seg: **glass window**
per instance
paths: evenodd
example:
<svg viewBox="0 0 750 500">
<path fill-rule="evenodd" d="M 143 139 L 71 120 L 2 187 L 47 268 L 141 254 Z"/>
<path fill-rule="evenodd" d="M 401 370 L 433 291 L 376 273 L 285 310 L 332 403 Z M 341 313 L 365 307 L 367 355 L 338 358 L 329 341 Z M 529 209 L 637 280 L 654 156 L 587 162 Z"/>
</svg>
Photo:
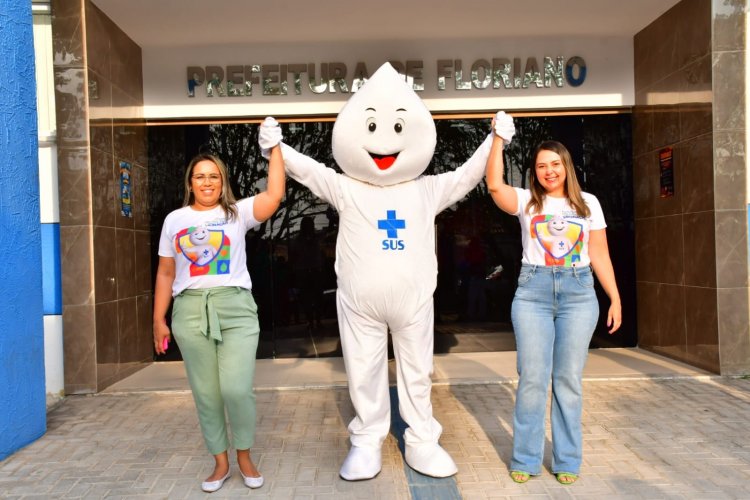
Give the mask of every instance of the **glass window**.
<svg viewBox="0 0 750 500">
<path fill-rule="evenodd" d="M 259 309 L 261 331 L 258 358 L 341 356 L 335 303 L 336 277 L 333 269 L 338 222 L 337 213 L 303 186 L 288 178 L 286 196 L 279 211 L 268 221 L 247 236 L 248 264 Z M 522 255 L 518 220 L 494 207 L 483 180 L 465 199 L 439 214 L 435 220 L 438 279 L 435 295 L 435 353 L 515 350 L 515 343 L 509 315 Z M 598 196 L 608 223 L 608 240 L 623 302 L 624 324 L 617 336 L 607 335 L 602 323 L 596 331 L 591 347 L 636 346 L 635 286 L 630 114 L 599 115 L 516 117 L 517 136 L 505 152 L 507 181 L 515 186 L 526 188 L 532 152 L 538 143 L 551 137 L 564 143 L 572 153 L 582 188 Z M 156 271 L 158 238 L 165 215 L 182 204 L 184 167 L 197 152 L 211 152 L 222 158 L 228 166 L 231 184 L 237 197 L 250 196 L 264 188 L 267 166 L 257 147 L 257 124 L 210 124 L 202 125 L 168 125 L 149 128 L 149 180 L 154 266 Z M 425 174 L 437 174 L 457 168 L 467 160 L 490 131 L 490 118 L 436 119 L 438 141 L 434 157 Z M 316 160 L 337 169 L 331 153 L 332 121 L 282 123 L 284 142 Z M 608 306 L 607 297 L 598 289 L 604 315 Z"/>
</svg>

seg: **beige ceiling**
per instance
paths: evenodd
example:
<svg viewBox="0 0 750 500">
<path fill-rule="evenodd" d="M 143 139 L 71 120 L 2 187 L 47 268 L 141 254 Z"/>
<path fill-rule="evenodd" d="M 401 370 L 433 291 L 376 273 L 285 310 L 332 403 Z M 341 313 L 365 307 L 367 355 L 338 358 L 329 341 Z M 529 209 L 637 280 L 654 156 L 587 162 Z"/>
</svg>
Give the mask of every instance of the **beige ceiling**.
<svg viewBox="0 0 750 500">
<path fill-rule="evenodd" d="M 477 38 L 586 35 L 597 36 L 633 36 L 679 1 L 676 0 L 347 0 L 91 0 L 143 49 L 160 46 L 199 46 L 236 44 L 387 40 Z"/>
</svg>

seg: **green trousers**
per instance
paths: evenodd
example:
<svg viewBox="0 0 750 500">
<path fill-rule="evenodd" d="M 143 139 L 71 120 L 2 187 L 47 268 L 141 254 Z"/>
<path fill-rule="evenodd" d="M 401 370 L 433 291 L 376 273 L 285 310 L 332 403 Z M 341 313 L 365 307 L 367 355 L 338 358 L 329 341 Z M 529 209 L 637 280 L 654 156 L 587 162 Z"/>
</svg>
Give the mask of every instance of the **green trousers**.
<svg viewBox="0 0 750 500">
<path fill-rule="evenodd" d="M 253 387 L 255 363 L 259 334 L 257 307 L 250 291 L 237 287 L 218 287 L 206 289 L 185 290 L 174 299 L 172 318 L 172 333 L 180 349 L 197 410 L 201 429 L 207 448 L 213 456 L 229 449 L 225 411 L 231 428 L 233 447 L 239 450 L 249 449 L 254 443 L 256 421 L 255 398 Z"/>
</svg>

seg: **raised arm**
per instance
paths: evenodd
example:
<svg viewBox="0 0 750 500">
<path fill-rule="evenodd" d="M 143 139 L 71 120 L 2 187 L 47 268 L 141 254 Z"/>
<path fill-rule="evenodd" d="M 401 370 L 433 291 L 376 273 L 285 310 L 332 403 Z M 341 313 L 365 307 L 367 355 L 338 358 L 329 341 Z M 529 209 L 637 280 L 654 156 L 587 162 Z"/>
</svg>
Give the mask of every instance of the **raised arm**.
<svg viewBox="0 0 750 500">
<path fill-rule="evenodd" d="M 293 148 L 282 142 L 282 134 L 281 129 L 277 121 L 271 117 L 267 117 L 261 126 L 259 136 L 259 144 L 264 157 L 269 158 L 274 147 L 281 148 L 282 161 L 290 177 L 309 188 L 315 195 L 336 208 L 338 203 L 337 188 L 340 175 L 333 170 L 307 156 L 300 153 Z"/>
<path fill-rule="evenodd" d="M 278 208 L 284 195 L 285 189 L 285 180 L 284 161 L 280 145 L 277 145 L 270 149 L 269 158 L 269 166 L 267 184 L 266 190 L 256 195 L 253 204 L 253 209 L 254 217 L 258 222 L 263 222 L 269 218 Z"/>
<path fill-rule="evenodd" d="M 518 197 L 515 189 L 504 182 L 504 169 L 503 152 L 504 146 L 511 141 L 506 142 L 497 130 L 503 124 L 498 123 L 497 118 L 493 122 L 493 128 L 497 131 L 493 138 L 488 158 L 486 164 L 486 182 L 488 190 L 493 200 L 498 207 L 504 211 L 512 215 L 516 213 L 518 209 Z"/>
<path fill-rule="evenodd" d="M 610 334 L 615 332 L 620 327 L 622 318 L 621 313 L 621 302 L 609 253 L 605 229 L 599 229 L 590 231 L 588 244 L 589 255 L 592 267 L 602 287 L 610 300 L 610 305 L 607 317 L 607 325 Z"/>
<path fill-rule="evenodd" d="M 438 207 L 438 212 L 460 200 L 480 182 L 485 171 L 492 144 L 498 139 L 501 145 L 510 143 L 515 131 L 512 117 L 501 110 L 493 119 L 493 131 L 462 166 L 451 172 L 447 172 L 437 176 L 441 190 L 441 194 Z"/>
</svg>

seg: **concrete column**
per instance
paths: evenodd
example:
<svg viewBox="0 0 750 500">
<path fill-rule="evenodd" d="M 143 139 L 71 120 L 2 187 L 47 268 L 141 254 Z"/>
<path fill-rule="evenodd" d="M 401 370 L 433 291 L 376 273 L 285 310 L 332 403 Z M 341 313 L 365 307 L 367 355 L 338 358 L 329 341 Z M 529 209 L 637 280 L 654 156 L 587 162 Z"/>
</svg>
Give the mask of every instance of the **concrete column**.
<svg viewBox="0 0 750 500">
<path fill-rule="evenodd" d="M 0 0 L 3 28 L 0 32 L 0 145 L 0 230 L 3 253 L 3 278 L 0 282 L 0 323 L 2 327 L 0 340 L 0 460 L 40 437 L 46 430 L 43 311 L 41 265 L 41 241 L 39 211 L 39 193 L 36 101 L 31 1 Z"/>
</svg>

